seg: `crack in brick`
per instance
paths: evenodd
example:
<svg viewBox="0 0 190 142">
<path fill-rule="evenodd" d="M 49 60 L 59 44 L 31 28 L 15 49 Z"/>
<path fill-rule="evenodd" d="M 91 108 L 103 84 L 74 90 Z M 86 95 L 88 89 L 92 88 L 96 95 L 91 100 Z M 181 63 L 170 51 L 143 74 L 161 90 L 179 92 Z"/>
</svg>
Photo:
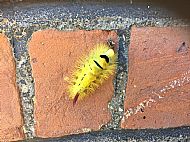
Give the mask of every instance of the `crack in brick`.
<svg viewBox="0 0 190 142">
<path fill-rule="evenodd" d="M 150 104 L 151 103 L 157 102 L 152 98 L 148 98 L 150 99 L 147 99 L 137 105 L 136 107 L 130 108 L 124 113 L 124 118 L 123 116 L 122 121 L 126 121 L 124 120 L 127 119 L 131 116 L 136 114 L 141 111 L 146 107 L 151 107 Z"/>
<path fill-rule="evenodd" d="M 161 94 L 164 93 L 164 94 L 171 90 L 177 88 L 175 87 L 180 87 L 190 83 L 190 70 L 187 71 L 181 75 L 181 77 L 176 79 L 169 82 L 168 85 L 164 86 L 162 89 L 161 88 L 157 94 Z"/>
<path fill-rule="evenodd" d="M 122 119 L 123 122 L 131 116 L 137 114 L 138 112 L 142 112 L 143 109 L 147 107 L 151 107 L 150 103 L 155 103 L 158 99 L 162 99 L 168 96 L 166 94 L 165 96 L 162 94 L 165 94 L 173 89 L 176 89 L 177 87 L 181 87 L 186 85 L 190 83 L 190 70 L 187 71 L 180 76 L 182 77 L 178 77 L 178 78 L 167 83 L 167 85 L 166 85 L 157 91 L 152 91 L 152 95 L 153 94 L 155 95 L 149 98 L 150 99 L 145 99 L 143 102 L 139 103 L 136 107 L 130 108 L 129 109 L 125 111 L 124 116 Z"/>
</svg>

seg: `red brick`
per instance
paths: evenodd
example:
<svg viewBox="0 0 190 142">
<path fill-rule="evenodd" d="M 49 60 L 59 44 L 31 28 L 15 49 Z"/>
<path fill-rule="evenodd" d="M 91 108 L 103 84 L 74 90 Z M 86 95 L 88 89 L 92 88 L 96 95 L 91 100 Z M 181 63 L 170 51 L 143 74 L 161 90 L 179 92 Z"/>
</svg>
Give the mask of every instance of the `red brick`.
<svg viewBox="0 0 190 142">
<path fill-rule="evenodd" d="M 69 100 L 67 90 L 68 84 L 66 80 L 71 74 L 75 66 L 77 61 L 81 57 L 87 55 L 94 45 L 100 42 L 106 42 L 109 37 L 116 39 L 116 33 L 114 32 L 102 31 L 98 30 L 92 31 L 81 31 L 83 30 L 66 32 L 53 30 L 47 30 L 43 31 L 39 31 L 34 33 L 30 42 L 29 43 L 29 52 L 31 60 L 33 75 L 35 82 L 35 119 L 36 123 L 35 127 L 36 131 L 36 135 L 40 137 L 54 137 L 66 135 L 76 133 L 81 133 L 90 130 L 98 130 L 102 125 L 106 123 L 111 119 L 110 114 L 107 108 L 113 92 L 112 77 L 101 86 L 92 94 L 87 98 L 79 102 L 73 107 L 72 100 Z"/>
<path fill-rule="evenodd" d="M 127 96 L 125 100 L 125 113 L 121 123 L 121 128 L 130 128 L 134 129 L 139 128 L 158 128 L 175 127 L 185 125 L 190 125 L 190 27 L 174 27 L 160 28 L 152 27 L 140 28 L 132 27 L 131 42 L 129 49 L 129 75 L 127 87 L 126 91 Z"/>
<path fill-rule="evenodd" d="M 23 124 L 21 113 L 20 108 L 21 110 L 20 103 L 18 89 L 16 83 L 16 77 L 15 64 L 11 50 L 10 45 L 5 35 L 1 34 L 0 35 L 0 141 L 9 141 L 22 140 L 24 137 L 22 128 Z"/>
</svg>

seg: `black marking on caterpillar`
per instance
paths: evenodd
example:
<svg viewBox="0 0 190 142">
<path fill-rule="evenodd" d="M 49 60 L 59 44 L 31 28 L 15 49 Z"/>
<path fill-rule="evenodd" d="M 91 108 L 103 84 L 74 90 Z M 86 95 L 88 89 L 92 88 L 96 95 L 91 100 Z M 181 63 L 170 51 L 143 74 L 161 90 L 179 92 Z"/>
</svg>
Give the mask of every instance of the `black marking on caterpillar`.
<svg viewBox="0 0 190 142">
<path fill-rule="evenodd" d="M 100 64 L 96 61 L 94 59 L 95 64 L 100 68 L 103 70 L 103 69 Z"/>
<path fill-rule="evenodd" d="M 100 57 L 105 59 L 108 64 L 109 62 L 109 58 L 105 55 L 100 55 Z"/>
</svg>

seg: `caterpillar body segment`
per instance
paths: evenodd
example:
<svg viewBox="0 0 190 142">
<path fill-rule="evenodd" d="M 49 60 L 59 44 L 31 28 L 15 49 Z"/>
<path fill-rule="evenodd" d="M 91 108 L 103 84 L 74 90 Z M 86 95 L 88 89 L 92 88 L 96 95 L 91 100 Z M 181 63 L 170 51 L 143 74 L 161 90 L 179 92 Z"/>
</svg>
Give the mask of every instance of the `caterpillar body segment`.
<svg viewBox="0 0 190 142">
<path fill-rule="evenodd" d="M 90 52 L 89 56 L 84 59 L 81 60 L 80 63 L 75 72 L 74 72 L 70 81 L 69 90 L 68 88 L 69 93 L 69 97 L 73 100 L 73 104 L 74 104 L 78 101 L 76 100 L 80 100 L 87 96 L 92 92 L 100 85 L 102 84 L 104 80 L 105 80 L 114 72 L 116 65 L 116 55 L 113 49 L 112 49 L 106 44 L 98 44 L 95 49 L 94 49 Z"/>
</svg>

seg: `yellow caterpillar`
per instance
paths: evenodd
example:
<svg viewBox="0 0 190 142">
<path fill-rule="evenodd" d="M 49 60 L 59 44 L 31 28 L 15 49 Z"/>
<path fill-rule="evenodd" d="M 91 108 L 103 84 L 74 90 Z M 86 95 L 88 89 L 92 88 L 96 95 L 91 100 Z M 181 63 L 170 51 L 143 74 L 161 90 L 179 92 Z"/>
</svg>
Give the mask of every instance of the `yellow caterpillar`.
<svg viewBox="0 0 190 142">
<path fill-rule="evenodd" d="M 113 74 L 114 71 L 116 66 L 116 55 L 113 48 L 113 41 L 109 40 L 111 41 L 108 41 L 108 44 L 100 44 L 96 45 L 95 49 L 90 52 L 89 56 L 84 59 L 80 61 L 80 63 L 77 67 L 76 71 L 72 74 L 72 77 L 69 83 L 70 84 L 68 90 L 69 94 L 69 98 L 73 100 L 73 105 L 75 105 L 78 99 L 80 100 L 87 96 L 88 94 L 93 92 L 97 87 L 103 83 L 103 81 L 109 77 L 109 75 Z"/>
</svg>

